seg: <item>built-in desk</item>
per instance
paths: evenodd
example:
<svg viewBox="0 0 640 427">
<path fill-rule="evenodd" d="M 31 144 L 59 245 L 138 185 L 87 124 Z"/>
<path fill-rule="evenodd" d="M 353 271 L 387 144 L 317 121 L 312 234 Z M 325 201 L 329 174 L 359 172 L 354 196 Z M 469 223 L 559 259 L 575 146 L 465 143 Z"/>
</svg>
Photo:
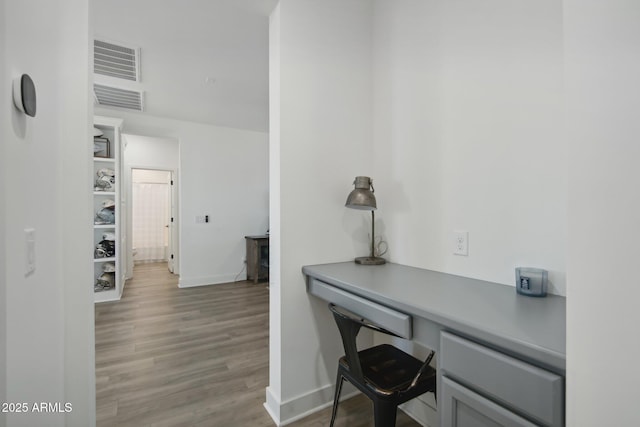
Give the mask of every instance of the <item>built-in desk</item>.
<svg viewBox="0 0 640 427">
<path fill-rule="evenodd" d="M 542 299 L 517 295 L 514 287 L 390 263 L 377 266 L 367 266 L 346 262 L 342 263 L 306 266 L 302 269 L 307 278 L 308 292 L 330 302 L 341 305 L 388 327 L 398 334 L 435 350 L 438 354 L 439 388 L 438 410 L 442 426 L 507 425 L 526 426 L 537 425 L 564 426 L 565 322 L 565 297 L 550 295 Z"/>
</svg>

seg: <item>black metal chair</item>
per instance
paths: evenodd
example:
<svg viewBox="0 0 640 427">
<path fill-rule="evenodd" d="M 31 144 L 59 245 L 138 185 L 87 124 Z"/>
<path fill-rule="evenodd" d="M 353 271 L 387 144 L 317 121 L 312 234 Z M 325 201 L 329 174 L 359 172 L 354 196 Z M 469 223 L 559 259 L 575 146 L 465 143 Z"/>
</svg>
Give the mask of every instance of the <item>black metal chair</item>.
<svg viewBox="0 0 640 427">
<path fill-rule="evenodd" d="M 429 364 L 435 354 L 432 350 L 424 362 L 389 344 L 378 345 L 358 352 L 356 345 L 356 338 L 362 326 L 373 330 L 398 337 L 399 336 L 359 316 L 333 304 L 329 304 L 342 338 L 345 354 L 339 361 L 335 395 L 330 426 L 333 427 L 336 418 L 339 399 L 343 382 L 345 379 L 372 400 L 374 408 L 375 427 L 395 427 L 397 406 L 426 392 L 436 392 L 436 372 Z"/>
</svg>

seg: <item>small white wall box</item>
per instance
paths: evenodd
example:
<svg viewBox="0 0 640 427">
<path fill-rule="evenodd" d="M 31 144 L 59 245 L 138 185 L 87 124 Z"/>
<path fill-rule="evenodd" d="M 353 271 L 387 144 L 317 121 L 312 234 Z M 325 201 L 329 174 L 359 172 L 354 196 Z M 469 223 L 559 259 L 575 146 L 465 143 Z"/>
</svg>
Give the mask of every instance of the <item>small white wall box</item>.
<svg viewBox="0 0 640 427">
<path fill-rule="evenodd" d="M 547 292 L 548 272 L 546 270 L 535 268 L 519 267 L 515 269 L 516 277 L 516 289 L 518 294 L 536 297 L 545 297 Z"/>
</svg>

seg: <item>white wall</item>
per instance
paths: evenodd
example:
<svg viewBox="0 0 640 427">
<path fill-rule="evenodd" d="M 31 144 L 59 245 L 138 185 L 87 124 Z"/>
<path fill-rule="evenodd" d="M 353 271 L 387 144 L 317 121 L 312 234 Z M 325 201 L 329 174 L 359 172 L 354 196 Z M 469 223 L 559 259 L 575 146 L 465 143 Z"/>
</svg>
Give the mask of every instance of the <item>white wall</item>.
<svg viewBox="0 0 640 427">
<path fill-rule="evenodd" d="M 167 170 L 174 169 L 178 169 L 179 163 L 179 147 L 178 140 L 174 138 L 166 138 L 152 137 L 129 134 L 123 134 L 123 138 L 125 145 L 123 164 L 127 167 L 154 168 L 159 168 Z M 127 126 L 126 122 L 123 126 Z"/>
<path fill-rule="evenodd" d="M 374 181 L 378 201 L 377 230 L 389 244 L 388 258 L 393 262 L 513 285 L 514 268 L 521 265 L 545 268 L 550 271 L 551 292 L 565 294 L 566 148 L 562 124 L 562 12 L 560 3 L 552 0 L 534 2 L 414 0 L 378 1 L 374 2 L 373 33 L 373 123 Z M 414 400 L 406 409 L 430 426 L 437 422 L 430 395 L 426 395 L 427 407 Z M 468 257 L 453 255 L 452 234 L 454 230 L 468 230 L 470 245 Z"/>
<path fill-rule="evenodd" d="M 566 144 L 562 124 L 562 4 L 554 0 L 507 2 L 500 0 L 477 2 L 470 0 L 404 0 L 391 2 L 380 0 L 375 2 L 374 27 L 374 180 L 376 184 L 381 230 L 389 244 L 389 259 L 394 262 L 513 285 L 515 266 L 545 267 L 550 272 L 551 292 L 565 295 Z M 469 257 L 452 255 L 453 230 L 469 231 Z"/>
<path fill-rule="evenodd" d="M 131 168 L 140 168 L 159 169 L 175 171 L 177 181 L 179 170 L 179 144 L 176 138 L 166 138 L 152 137 L 128 134 L 122 134 L 124 144 L 123 161 L 125 206 L 131 206 Z M 133 274 L 133 257 L 131 244 L 127 243 L 127 252 L 125 261 L 127 278 L 131 278 Z M 131 209 L 127 208 L 126 228 L 127 242 L 131 243 L 132 229 Z M 179 250 L 174 261 L 174 272 L 179 275 Z M 180 219 L 176 214 L 175 222 L 179 227 Z M 179 181 L 174 184 L 179 186 Z"/>
<path fill-rule="evenodd" d="M 377 230 L 389 243 L 390 261 L 513 285 L 514 268 L 520 265 L 541 267 L 550 271 L 551 292 L 565 295 L 566 181 L 567 148 L 562 121 L 562 4 L 549 0 L 534 2 L 414 0 L 370 2 L 281 2 L 271 21 L 271 91 L 272 168 L 280 165 L 279 188 L 272 191 L 272 230 L 280 229 L 279 256 L 279 284 L 272 279 L 271 298 L 272 335 L 281 339 L 272 343 L 270 383 L 266 404 L 276 419 L 287 421 L 321 400 L 323 391 L 332 379 L 339 346 L 333 340 L 333 322 L 326 317 L 326 307 L 306 295 L 299 267 L 306 264 L 349 260 L 353 255 L 366 253 L 368 226 L 366 219 L 342 207 L 354 174 L 372 175 L 378 201 Z M 452 255 L 452 232 L 458 228 L 470 232 L 470 257 Z M 331 223 L 341 217 L 342 224 Z"/>
<path fill-rule="evenodd" d="M 268 138 L 267 133 L 227 128 L 102 109 L 95 109 L 102 115 L 124 118 L 124 133 L 174 139 L 179 140 L 179 173 L 178 182 L 180 194 L 179 224 L 180 230 L 180 286 L 185 287 L 227 282 L 244 278 L 244 273 L 238 276 L 244 267 L 243 260 L 246 252 L 244 235 L 264 234 L 268 228 L 269 179 L 268 170 Z M 211 220 L 209 224 L 196 224 L 195 217 L 209 215 Z"/>
<path fill-rule="evenodd" d="M 301 268 L 305 264 L 342 261 L 367 253 L 367 214 L 347 209 L 343 206 L 356 175 L 368 175 L 371 170 L 371 2 L 366 0 L 348 1 L 282 0 L 271 18 L 271 111 L 271 168 L 280 166 L 279 174 L 274 170 L 271 192 L 271 228 L 275 234 L 269 259 L 278 272 L 270 278 L 271 325 L 270 360 L 270 384 L 267 390 L 267 408 L 275 420 L 288 421 L 331 400 L 337 359 L 342 349 L 326 304 L 307 296 Z"/>
<path fill-rule="evenodd" d="M 6 266 L 6 251 L 5 244 L 0 244 L 0 402 L 6 402 L 7 385 L 6 381 L 7 333 Z M 11 103 L 6 100 L 11 96 L 8 90 L 8 81 L 5 76 L 5 40 L 6 40 L 4 19 L 5 13 L 5 0 L 0 0 L 0 80 L 2 83 L 0 86 L 0 99 L 5 100 L 0 106 L 0 122 L 3 128 L 8 124 L 9 110 Z M 7 177 L 5 173 L 5 144 L 0 142 L 0 242 L 5 242 L 5 229 L 6 224 L 5 215 L 6 205 L 5 186 L 7 182 Z M 0 427 L 6 427 L 6 413 L 0 413 Z M 0 133 L 4 139 L 4 132 Z"/>
<path fill-rule="evenodd" d="M 272 12 L 269 21 L 269 178 L 270 182 L 269 225 L 270 232 L 269 253 L 270 258 L 269 267 L 270 296 L 269 301 L 269 380 L 264 406 L 277 423 L 280 418 L 280 400 L 282 393 L 282 360 L 281 353 L 282 349 L 281 294 L 280 290 L 281 276 L 281 240 L 280 201 L 281 197 L 280 158 L 280 139 L 281 135 L 280 122 L 281 99 L 280 92 L 280 6 L 279 3 Z"/>
<path fill-rule="evenodd" d="M 2 57 L 4 91 L 10 89 L 10 79 L 29 72 L 35 83 L 38 103 L 36 118 L 28 118 L 18 113 L 4 92 L 1 121 L 3 153 L 0 157 L 0 169 L 4 175 L 2 198 L 3 258 L 6 268 L 2 278 L 6 308 L 6 402 L 70 402 L 74 412 L 41 414 L 33 413 L 7 415 L 7 426 L 89 426 L 95 423 L 95 381 L 94 366 L 91 219 L 90 198 L 92 183 L 90 167 L 89 60 L 89 16 L 87 0 L 44 1 L 32 0 L 4 0 L 1 21 L 3 50 Z M 25 277 L 24 228 L 35 227 L 36 272 Z"/>
<path fill-rule="evenodd" d="M 640 425 L 640 412 L 637 407 L 638 385 L 640 381 L 640 343 L 638 336 L 640 289 L 634 267 L 640 257 L 640 251 L 635 243 L 640 237 L 640 195 L 638 188 L 640 173 L 637 162 L 640 157 L 638 138 L 640 131 L 640 51 L 640 3 L 631 1 L 615 0 L 605 2 L 589 0 L 566 0 L 564 4 L 566 64 L 567 122 L 570 156 L 569 169 L 568 233 L 567 368 L 567 426 L 586 427 L 607 425 L 628 426 Z"/>
</svg>

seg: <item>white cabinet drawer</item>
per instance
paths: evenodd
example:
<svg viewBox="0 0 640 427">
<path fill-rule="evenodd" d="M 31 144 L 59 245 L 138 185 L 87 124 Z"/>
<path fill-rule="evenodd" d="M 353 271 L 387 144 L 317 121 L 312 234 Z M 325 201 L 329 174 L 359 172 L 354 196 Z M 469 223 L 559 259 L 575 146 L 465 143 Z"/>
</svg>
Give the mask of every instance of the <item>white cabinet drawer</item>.
<svg viewBox="0 0 640 427">
<path fill-rule="evenodd" d="M 403 338 L 412 339 L 412 318 L 408 315 L 343 290 L 326 283 L 313 278 L 309 278 L 308 285 L 308 292 L 318 297 L 355 313 L 379 325 Z"/>
<path fill-rule="evenodd" d="M 441 345 L 439 358 L 441 373 L 505 406 L 510 408 L 545 426 L 562 426 L 564 422 L 564 382 L 563 377 L 452 334 L 443 331 L 441 335 Z"/>
</svg>

